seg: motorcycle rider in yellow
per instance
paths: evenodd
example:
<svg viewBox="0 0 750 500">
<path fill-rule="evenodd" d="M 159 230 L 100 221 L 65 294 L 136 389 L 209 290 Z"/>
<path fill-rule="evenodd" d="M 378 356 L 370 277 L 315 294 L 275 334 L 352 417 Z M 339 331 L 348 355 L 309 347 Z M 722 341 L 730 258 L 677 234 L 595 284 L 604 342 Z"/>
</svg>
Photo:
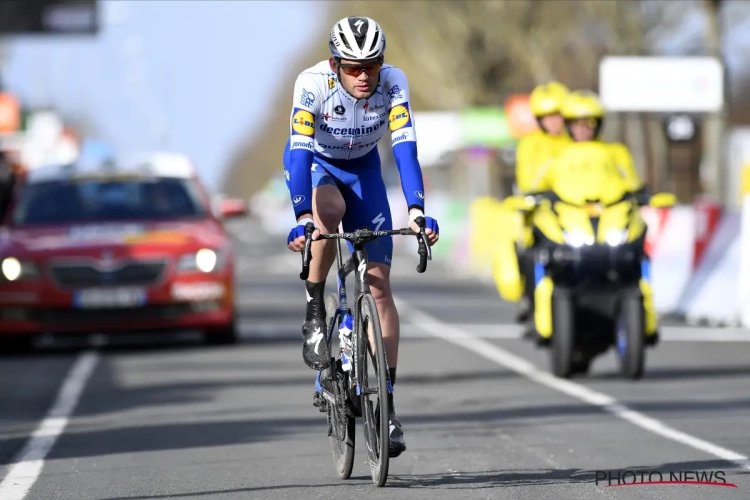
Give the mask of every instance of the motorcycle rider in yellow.
<svg viewBox="0 0 750 500">
<path fill-rule="evenodd" d="M 556 183 L 556 179 L 564 177 L 569 165 L 575 163 L 577 155 L 593 143 L 601 144 L 609 149 L 613 163 L 629 191 L 635 193 L 647 191 L 634 169 L 632 157 L 626 146 L 620 143 L 606 143 L 599 140 L 605 114 L 603 107 L 596 94 L 588 91 L 576 91 L 570 93 L 561 107 L 561 113 L 565 121 L 565 125 L 572 142 L 559 156 L 559 159 L 540 172 L 539 182 L 532 188 L 536 192 L 550 190 Z M 653 301 L 653 294 L 650 282 L 645 276 L 639 284 L 644 297 L 646 343 L 654 346 L 658 341 L 658 323 Z"/>
<path fill-rule="evenodd" d="M 563 84 L 553 81 L 536 87 L 530 95 L 530 108 L 537 120 L 540 129 L 522 138 L 517 146 L 516 159 L 516 180 L 518 188 L 521 193 L 526 193 L 532 190 L 542 167 L 559 153 L 562 148 L 569 143 L 569 138 L 566 133 L 564 120 L 560 112 L 561 107 L 569 91 Z"/>
<path fill-rule="evenodd" d="M 516 152 L 516 183 L 520 193 L 526 193 L 532 190 L 538 181 L 538 177 L 545 167 L 570 141 L 566 133 L 564 120 L 560 112 L 560 108 L 569 92 L 568 88 L 559 82 L 553 81 L 536 86 L 530 95 L 529 104 L 540 129 L 520 139 Z M 516 317 L 516 322 L 526 322 L 533 312 L 534 272 L 533 262 L 523 250 L 533 243 L 530 220 L 527 216 L 523 222 L 523 240 L 520 244 L 521 250 L 517 255 L 520 270 L 524 278 L 524 293 L 519 305 L 519 311 Z"/>
<path fill-rule="evenodd" d="M 607 145 L 621 174 L 628 184 L 631 191 L 637 192 L 643 189 L 644 187 L 634 167 L 632 157 L 627 147 L 621 143 L 605 143 L 600 141 L 600 135 L 605 113 L 602 105 L 597 95 L 589 91 L 575 91 L 568 95 L 561 109 L 561 113 L 565 121 L 565 126 L 573 142 L 594 141 Z"/>
</svg>

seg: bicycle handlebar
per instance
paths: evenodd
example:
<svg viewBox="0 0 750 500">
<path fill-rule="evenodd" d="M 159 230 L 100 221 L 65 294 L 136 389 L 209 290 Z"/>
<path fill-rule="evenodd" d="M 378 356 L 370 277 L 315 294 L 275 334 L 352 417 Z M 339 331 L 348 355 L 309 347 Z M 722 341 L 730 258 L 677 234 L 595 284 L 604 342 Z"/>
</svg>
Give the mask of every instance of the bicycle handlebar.
<svg viewBox="0 0 750 500">
<path fill-rule="evenodd" d="M 419 246 L 418 253 L 420 257 L 420 261 L 417 267 L 417 272 L 421 273 L 425 272 L 428 260 L 432 260 L 431 253 L 431 249 L 426 239 L 425 230 L 425 218 L 421 216 L 414 219 L 420 229 L 418 233 L 409 228 L 379 231 L 372 231 L 367 228 L 360 229 L 353 232 L 320 234 L 317 240 L 326 239 L 344 239 L 353 243 L 362 243 L 373 240 L 381 236 L 396 235 L 414 235 L 417 237 Z M 308 222 L 305 227 L 305 246 L 302 252 L 303 268 L 299 279 L 306 280 L 309 275 L 309 265 L 312 258 L 310 250 L 312 239 L 312 235 L 315 230 L 313 223 Z"/>
<path fill-rule="evenodd" d="M 312 222 L 308 222 L 305 226 L 305 245 L 302 253 L 303 263 L 303 268 L 300 274 L 300 280 L 307 280 L 309 273 L 309 264 L 312 257 L 310 250 L 311 245 L 312 241 L 312 235 L 315 230 L 314 224 Z"/>
</svg>

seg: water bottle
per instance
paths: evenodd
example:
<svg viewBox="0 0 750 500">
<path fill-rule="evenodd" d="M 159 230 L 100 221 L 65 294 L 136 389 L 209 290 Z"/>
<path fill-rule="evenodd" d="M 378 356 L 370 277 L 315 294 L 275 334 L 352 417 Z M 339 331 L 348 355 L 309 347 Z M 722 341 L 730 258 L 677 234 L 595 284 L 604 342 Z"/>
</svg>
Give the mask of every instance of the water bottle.
<svg viewBox="0 0 750 500">
<path fill-rule="evenodd" d="M 340 322 L 339 327 L 339 340 L 341 351 L 342 368 L 345 372 L 351 370 L 352 348 L 352 342 L 351 338 L 352 332 L 352 316 L 350 313 L 346 313 Z"/>
</svg>

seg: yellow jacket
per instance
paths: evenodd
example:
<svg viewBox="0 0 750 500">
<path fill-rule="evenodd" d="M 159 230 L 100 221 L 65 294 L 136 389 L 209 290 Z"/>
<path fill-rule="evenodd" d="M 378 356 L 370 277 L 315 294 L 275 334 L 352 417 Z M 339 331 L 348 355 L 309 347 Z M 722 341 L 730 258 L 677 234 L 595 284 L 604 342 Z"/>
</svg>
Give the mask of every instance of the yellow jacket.
<svg viewBox="0 0 750 500">
<path fill-rule="evenodd" d="M 573 142 L 564 149 L 546 171 L 538 184 L 537 191 L 554 190 L 558 195 L 572 203 L 583 203 L 587 199 L 600 199 L 614 201 L 630 190 L 632 181 L 622 175 L 610 145 L 596 141 Z"/>
<path fill-rule="evenodd" d="M 519 142 L 516 152 L 516 182 L 519 189 L 522 193 L 534 191 L 537 184 L 543 175 L 544 171 L 565 146 L 571 142 L 569 137 L 565 134 L 558 136 L 549 135 L 538 130 L 522 138 Z"/>
<path fill-rule="evenodd" d="M 635 170 L 632 157 L 627 147 L 620 143 L 606 143 L 596 140 L 597 141 L 571 142 L 558 154 L 557 159 L 549 164 L 534 187 L 534 191 L 554 190 L 555 179 L 559 176 L 567 176 L 575 172 L 580 172 L 583 164 L 597 162 L 605 166 L 614 173 L 618 174 L 625 184 L 627 191 L 637 191 L 643 187 L 642 182 Z"/>
<path fill-rule="evenodd" d="M 631 191 L 639 191 L 643 186 L 642 182 L 634 168 L 632 156 L 626 146 L 621 143 L 607 143 L 607 144 L 612 152 L 615 163 L 618 169 L 627 182 Z"/>
</svg>

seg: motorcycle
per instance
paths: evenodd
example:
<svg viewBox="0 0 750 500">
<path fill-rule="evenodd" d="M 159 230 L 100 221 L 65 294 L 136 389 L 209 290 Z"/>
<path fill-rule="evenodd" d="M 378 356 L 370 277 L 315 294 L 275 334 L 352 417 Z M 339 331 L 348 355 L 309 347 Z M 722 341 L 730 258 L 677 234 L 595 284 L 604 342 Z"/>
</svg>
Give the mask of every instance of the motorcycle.
<svg viewBox="0 0 750 500">
<path fill-rule="evenodd" d="M 647 227 L 639 209 L 646 205 L 656 208 L 672 207 L 676 202 L 675 196 L 669 193 L 648 194 L 628 192 L 621 182 L 595 181 L 586 183 L 569 179 L 563 183 L 565 188 L 523 196 L 511 196 L 502 201 L 505 209 L 529 218 L 534 243 L 523 249 L 513 249 L 527 238 L 522 233 L 514 238 L 507 238 L 500 250 L 501 258 L 496 260 L 496 277 L 501 296 L 513 298 L 519 297 L 525 285 L 523 277 L 510 253 L 519 250 L 530 252 L 533 260 L 534 294 L 533 326 L 531 336 L 539 345 L 550 349 L 551 371 L 558 377 L 567 378 L 575 374 L 586 374 L 593 359 L 616 346 L 622 377 L 633 380 L 640 379 L 644 372 L 646 347 L 658 342 L 657 323 L 650 282 L 650 262 L 644 248 Z M 505 262 L 498 269 L 497 262 Z"/>
</svg>

